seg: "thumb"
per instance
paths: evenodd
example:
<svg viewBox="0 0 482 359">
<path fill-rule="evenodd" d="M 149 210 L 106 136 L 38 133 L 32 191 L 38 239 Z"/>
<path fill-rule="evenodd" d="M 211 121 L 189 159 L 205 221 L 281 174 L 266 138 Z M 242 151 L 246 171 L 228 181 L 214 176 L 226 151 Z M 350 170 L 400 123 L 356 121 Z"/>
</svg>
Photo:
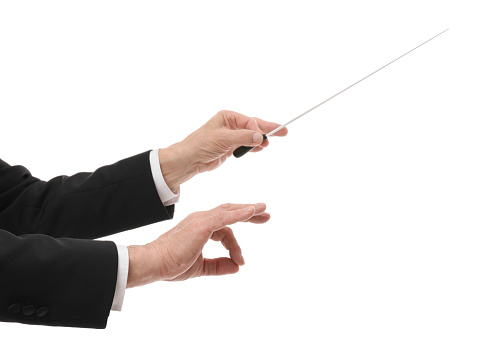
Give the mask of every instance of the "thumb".
<svg viewBox="0 0 482 359">
<path fill-rule="evenodd" d="M 230 274 L 236 274 L 239 270 L 239 266 L 231 258 L 227 258 L 221 257 L 223 258 L 204 259 L 203 266 L 202 275 L 207 276 L 216 276 Z"/>
<path fill-rule="evenodd" d="M 256 146 L 260 145 L 263 141 L 263 135 L 260 133 L 255 131 L 242 129 L 244 130 L 227 130 L 227 137 L 229 142 L 231 146 L 237 146 L 241 145 L 248 146 Z"/>
</svg>

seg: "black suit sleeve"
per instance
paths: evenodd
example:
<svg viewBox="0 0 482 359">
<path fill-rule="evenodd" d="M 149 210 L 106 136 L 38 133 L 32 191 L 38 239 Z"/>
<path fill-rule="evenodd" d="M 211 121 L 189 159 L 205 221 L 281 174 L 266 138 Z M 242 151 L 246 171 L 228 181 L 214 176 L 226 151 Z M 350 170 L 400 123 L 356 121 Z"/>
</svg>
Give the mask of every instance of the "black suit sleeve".
<svg viewBox="0 0 482 359">
<path fill-rule="evenodd" d="M 174 206 L 164 207 L 155 188 L 149 161 L 149 151 L 103 167 L 92 173 L 79 173 L 72 176 L 58 176 L 47 182 L 38 179 L 32 176 L 26 168 L 21 166 L 11 166 L 0 160 L 0 228 L 15 234 L 26 234 L 41 233 L 56 237 L 69 237 L 93 239 L 160 221 L 172 218 Z"/>
<path fill-rule="evenodd" d="M 105 328 L 114 295 L 118 261 L 117 248 L 113 242 L 90 240 L 173 217 L 174 206 L 164 207 L 155 188 L 149 162 L 149 151 L 98 169 L 91 173 L 79 173 L 69 177 L 60 175 L 47 182 L 34 178 L 27 169 L 21 166 L 11 166 L 0 160 L 0 320 L 32 324 L 101 328 Z"/>
<path fill-rule="evenodd" d="M 0 321 L 56 326 L 63 326 L 97 328 L 105 328 L 115 292 L 118 256 L 115 243 L 108 241 L 94 241 L 82 239 L 61 238 L 57 239 L 41 234 L 37 234 L 17 236 L 0 229 Z"/>
</svg>

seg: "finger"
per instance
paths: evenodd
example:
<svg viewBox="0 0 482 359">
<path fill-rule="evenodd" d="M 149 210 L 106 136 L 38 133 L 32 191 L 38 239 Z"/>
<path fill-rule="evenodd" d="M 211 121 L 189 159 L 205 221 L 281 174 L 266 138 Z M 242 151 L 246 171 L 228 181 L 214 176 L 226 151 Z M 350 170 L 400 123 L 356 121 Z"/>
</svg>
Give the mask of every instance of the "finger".
<svg viewBox="0 0 482 359">
<path fill-rule="evenodd" d="M 231 258 L 234 262 L 240 266 L 245 264 L 241 249 L 235 237 L 233 231 L 229 227 L 225 227 L 213 233 L 211 237 L 214 241 L 220 241 L 223 245 L 229 252 Z"/>
<path fill-rule="evenodd" d="M 263 143 L 263 138 L 256 134 L 259 133 L 260 135 L 264 134 L 257 124 L 257 119 L 253 117 L 249 117 L 232 111 L 220 111 L 225 122 L 225 126 L 231 131 L 225 133 L 230 138 L 232 146 L 238 145 L 253 146 L 251 147 L 257 146 Z M 251 137 L 247 131 L 251 131 Z"/>
<path fill-rule="evenodd" d="M 245 127 L 243 128 L 251 130 L 258 132 L 262 132 L 258 125 L 257 120 L 256 118 L 252 117 L 250 117 L 248 121 L 245 123 Z"/>
<path fill-rule="evenodd" d="M 221 111 L 222 117 L 229 126 L 229 128 L 248 129 L 256 130 L 253 126 L 253 119 L 257 127 L 262 133 L 266 134 L 274 130 L 280 126 L 280 124 L 272 122 L 265 121 L 260 119 L 256 117 L 249 117 L 233 111 Z M 288 132 L 287 128 L 285 127 L 274 134 L 273 136 L 286 136 Z"/>
<path fill-rule="evenodd" d="M 208 259 L 204 259 L 202 275 L 207 276 L 221 275 L 232 274 L 239 272 L 239 267 L 233 260 L 229 258 L 221 257 L 222 258 Z"/>
<path fill-rule="evenodd" d="M 263 148 L 267 147 L 269 144 L 269 140 L 267 137 L 266 140 L 265 140 L 257 147 Z"/>
<path fill-rule="evenodd" d="M 206 229 L 211 233 L 220 229 L 226 226 L 239 222 L 245 221 L 251 218 L 255 213 L 255 207 L 251 205 L 244 208 L 227 211 L 220 212 L 216 213 L 209 217 L 206 221 Z"/>
<path fill-rule="evenodd" d="M 254 216 L 247 220 L 247 222 L 258 224 L 266 223 L 270 218 L 270 214 L 268 213 L 262 213 L 262 214 Z"/>
<path fill-rule="evenodd" d="M 266 140 L 262 142 L 262 143 L 251 150 L 251 152 L 257 152 L 261 151 L 269 145 L 269 139 L 266 139 Z"/>
<path fill-rule="evenodd" d="M 263 138 L 261 130 L 256 131 L 247 129 L 235 129 L 231 130 L 225 129 L 222 136 L 224 137 L 229 146 L 239 146 L 243 145 L 246 146 L 255 147 L 259 145 L 263 142 Z"/>
<path fill-rule="evenodd" d="M 274 130 L 281 126 L 282 125 L 273 122 L 269 122 L 262 120 L 258 118 L 254 118 L 256 121 L 259 128 L 262 132 L 266 134 L 273 131 Z M 288 132 L 287 128 L 285 127 L 274 134 L 272 135 L 275 136 L 286 136 Z"/>
<path fill-rule="evenodd" d="M 205 212 L 207 218 L 214 214 L 225 211 L 231 211 L 233 210 L 245 208 L 249 206 L 254 206 L 255 208 L 255 215 L 257 215 L 263 213 L 266 209 L 266 204 L 264 203 L 248 204 L 240 204 L 226 203 Z"/>
<path fill-rule="evenodd" d="M 224 121 L 226 126 L 230 129 L 249 129 L 254 130 L 258 129 L 257 122 L 254 118 L 246 116 L 236 112 L 232 111 L 228 111 L 224 110 L 226 111 L 221 111 L 222 117 Z M 253 124 L 256 126 L 253 128 Z"/>
</svg>

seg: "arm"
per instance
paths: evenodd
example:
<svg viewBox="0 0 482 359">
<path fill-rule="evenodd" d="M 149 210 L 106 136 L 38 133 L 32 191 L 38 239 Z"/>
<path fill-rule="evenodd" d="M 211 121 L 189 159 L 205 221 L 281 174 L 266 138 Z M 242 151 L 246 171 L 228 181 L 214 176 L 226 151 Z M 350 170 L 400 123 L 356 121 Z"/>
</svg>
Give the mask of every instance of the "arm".
<svg viewBox="0 0 482 359">
<path fill-rule="evenodd" d="M 98 328 L 105 328 L 114 295 L 117 272 L 117 253 L 115 243 L 106 241 L 96 241 L 66 238 L 57 239 L 41 234 L 17 236 L 0 229 L 0 314 L 0 321 L 16 322 L 28 324 Z M 264 204 L 226 204 L 210 210 L 191 214 L 172 229 L 152 242 L 142 246 L 129 246 L 129 270 L 127 287 L 135 287 L 162 280 L 173 281 L 184 280 L 205 275 L 220 275 L 236 273 L 244 262 L 240 247 L 229 225 L 240 222 L 264 223 L 270 219 Z M 202 254 L 203 247 L 209 239 L 221 242 L 228 251 L 230 258 L 205 259 Z"/>
<path fill-rule="evenodd" d="M 60 175 L 47 182 L 34 178 L 27 169 L 21 166 L 11 166 L 0 160 L 0 227 L 14 234 L 35 233 L 47 234 L 54 237 L 68 237 L 92 239 L 149 224 L 162 220 L 173 218 L 174 206 L 164 206 L 160 200 L 154 184 L 149 159 L 149 151 L 97 169 L 94 173 L 79 173 L 69 177 Z"/>
<path fill-rule="evenodd" d="M 174 210 L 172 205 L 164 206 L 157 193 L 149 158 L 149 151 L 97 169 L 94 173 L 79 173 L 72 176 L 58 176 L 46 182 L 33 177 L 27 169 L 21 166 L 11 166 L 0 160 L 0 227 L 15 234 L 40 233 L 58 237 L 62 236 L 91 239 L 100 237 L 172 218 Z M 259 146 L 251 152 L 257 152 L 268 146 L 269 141 L 262 141 L 261 133 L 266 133 L 278 127 L 278 124 L 228 111 L 221 111 L 182 141 L 158 151 L 160 169 L 167 185 L 173 192 L 177 192 L 180 185 L 199 173 L 210 171 L 220 166 L 233 152 L 239 146 Z M 288 133 L 285 127 L 274 136 L 284 136 Z"/>
<path fill-rule="evenodd" d="M 16 252 L 13 242 L 22 233 L 47 233 L 53 236 L 65 236 L 91 239 L 144 225 L 164 219 L 172 218 L 174 206 L 163 206 L 157 195 L 149 163 L 149 153 L 144 153 L 101 168 L 93 173 L 82 173 L 69 177 L 61 176 L 46 182 L 34 178 L 24 167 L 10 166 L 0 160 L 0 227 L 11 232 L 0 237 L 0 244 L 8 255 L 30 260 Z M 192 215 L 172 230 L 145 246 L 129 246 L 129 269 L 127 286 L 132 287 L 160 280 L 181 280 L 202 275 L 235 273 L 244 262 L 239 246 L 227 224 L 248 220 L 255 223 L 263 223 L 270 219 L 263 206 L 254 206 L 252 211 L 244 211 L 237 205 L 226 205 L 213 210 Z M 269 132 L 279 125 L 227 111 L 221 111 L 203 126 L 184 140 L 158 152 L 160 166 L 166 185 L 176 193 L 180 185 L 197 174 L 217 168 L 241 145 L 259 146 L 252 152 L 257 152 L 268 145 L 268 141 L 263 142 L 260 133 Z M 230 252 L 231 258 L 203 259 L 202 248 L 209 239 L 220 241 Z M 34 239 L 43 238 L 38 243 L 47 248 L 65 247 L 81 242 L 65 238 L 55 239 L 45 236 L 28 235 L 21 238 Z M 89 252 L 86 248 L 84 252 L 74 250 L 71 254 L 74 258 L 77 251 L 80 257 L 72 261 L 72 272 L 77 268 L 82 273 L 82 255 L 97 257 L 98 251 Z M 57 256 L 63 256 L 61 252 L 47 250 L 44 255 L 45 265 L 55 272 Z M 0 282 L 10 286 L 10 277 L 5 274 L 10 268 L 7 261 L 0 264 Z M 22 242 L 25 248 L 21 251 L 34 256 L 32 263 L 39 265 L 35 260 L 35 241 Z M 0 316 L 5 320 L 25 322 L 15 317 L 3 316 L 0 308 Z M 13 303 L 9 308 L 9 313 L 15 312 L 22 303 Z M 109 304 L 112 305 L 111 291 L 98 294 L 110 297 Z M 118 263 L 110 263 L 109 268 L 115 272 Z M 82 246 L 95 243 L 96 248 L 98 242 L 82 241 Z M 6 305 L 5 299 L 0 293 L 0 305 Z M 82 281 L 83 277 L 79 274 L 73 282 Z M 14 267 L 23 263 L 14 258 Z M 285 129 L 276 135 L 286 136 Z M 14 299 L 9 291 L 9 302 Z M 115 278 L 111 282 L 115 290 Z M 29 269 L 35 271 L 35 265 Z M 96 273 L 98 268 L 93 264 Z"/>
<path fill-rule="evenodd" d="M 244 265 L 244 259 L 239 245 L 232 230 L 228 226 L 238 222 L 265 223 L 270 219 L 270 215 L 265 212 L 267 206 L 263 203 L 256 204 L 225 204 L 208 211 L 198 212 L 192 214 L 187 217 L 176 226 L 152 242 L 141 246 L 129 246 L 129 269 L 127 287 L 131 288 L 148 284 L 158 281 L 180 281 L 202 276 L 233 274 L 239 270 L 239 266 Z M 204 258 L 202 252 L 204 246 L 209 239 L 220 242 L 229 252 L 229 258 L 224 257 L 211 259 Z"/>
<path fill-rule="evenodd" d="M 105 328 L 115 290 L 117 271 L 117 251 L 114 242 L 63 238 L 56 239 L 42 234 L 23 235 L 17 236 L 4 230 L 0 230 L 0 320 L 30 324 L 98 328 Z"/>
</svg>

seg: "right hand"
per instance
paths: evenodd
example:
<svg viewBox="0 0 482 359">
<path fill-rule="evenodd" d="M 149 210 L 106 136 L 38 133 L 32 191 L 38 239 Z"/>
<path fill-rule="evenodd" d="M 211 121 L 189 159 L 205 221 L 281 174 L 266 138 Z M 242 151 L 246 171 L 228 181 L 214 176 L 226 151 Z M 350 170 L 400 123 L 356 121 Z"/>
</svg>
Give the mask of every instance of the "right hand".
<svg viewBox="0 0 482 359">
<path fill-rule="evenodd" d="M 220 275 L 236 273 L 244 262 L 240 247 L 231 229 L 227 226 L 239 222 L 246 221 L 254 223 L 266 223 L 271 216 L 265 212 L 267 206 L 263 203 L 256 204 L 225 204 L 208 211 L 192 213 L 171 230 L 160 236 L 157 240 L 142 246 L 129 246 L 129 269 L 127 287 L 135 287 L 161 280 L 176 281 L 207 275 Z M 220 241 L 229 252 L 230 258 L 204 259 L 202 249 L 209 239 Z"/>
<path fill-rule="evenodd" d="M 251 146 L 256 147 L 251 152 L 258 152 L 269 145 L 269 140 L 263 141 L 262 134 L 267 134 L 279 127 L 277 123 L 265 121 L 258 118 L 250 117 L 231 111 L 224 110 L 219 112 L 207 122 L 198 129 L 190 134 L 185 139 L 166 148 L 158 150 L 159 159 L 164 179 L 171 190 L 175 193 L 181 184 L 198 174 L 216 169 L 232 155 L 235 149 L 241 146 Z M 284 128 L 277 132 L 272 136 L 285 136 L 289 131 Z"/>
</svg>

